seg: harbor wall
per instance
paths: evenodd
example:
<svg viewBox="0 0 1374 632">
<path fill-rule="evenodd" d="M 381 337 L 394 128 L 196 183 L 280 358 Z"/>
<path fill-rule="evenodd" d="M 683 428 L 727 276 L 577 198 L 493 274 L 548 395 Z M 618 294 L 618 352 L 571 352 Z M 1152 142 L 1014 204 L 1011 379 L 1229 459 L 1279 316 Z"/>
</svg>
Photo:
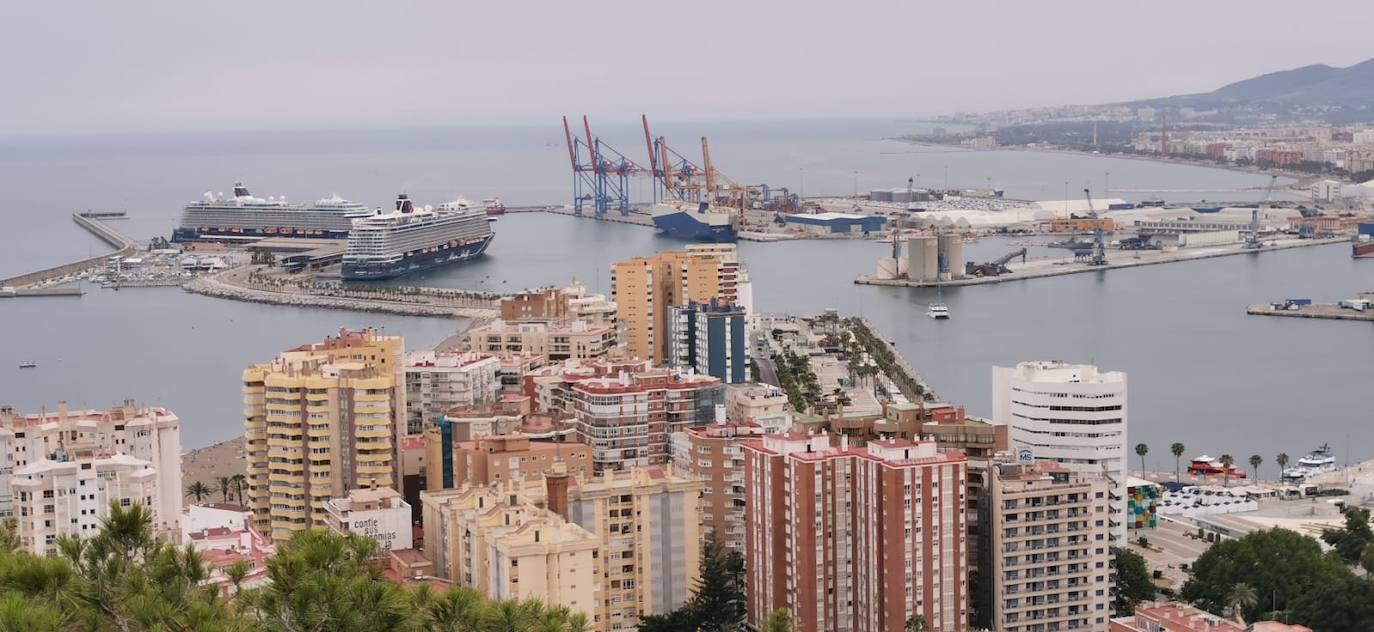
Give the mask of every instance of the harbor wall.
<svg viewBox="0 0 1374 632">
<path fill-rule="evenodd" d="M 73 221 L 105 242 L 111 245 L 116 250 L 105 254 L 45 269 L 0 280 L 0 287 L 23 287 L 78 273 L 104 263 L 111 256 L 123 257 L 132 255 L 135 251 L 135 243 L 119 232 L 109 227 L 95 217 L 87 217 L 81 214 L 72 214 Z"/>
</svg>

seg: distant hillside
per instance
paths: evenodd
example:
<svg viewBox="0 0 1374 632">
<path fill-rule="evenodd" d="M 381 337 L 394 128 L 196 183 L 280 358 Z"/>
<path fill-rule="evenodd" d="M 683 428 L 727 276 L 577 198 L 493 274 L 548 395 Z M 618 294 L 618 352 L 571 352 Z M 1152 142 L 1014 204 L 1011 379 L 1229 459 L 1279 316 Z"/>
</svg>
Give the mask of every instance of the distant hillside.
<svg viewBox="0 0 1374 632">
<path fill-rule="evenodd" d="M 1299 68 L 1271 73 L 1229 84 L 1209 93 L 1173 96 L 1134 102 L 1139 105 L 1152 106 L 1212 108 L 1248 104 L 1271 104 L 1291 106 L 1338 106 L 1362 109 L 1374 101 L 1374 58 L 1346 68 L 1337 68 L 1325 65 L 1310 65 Z"/>
</svg>

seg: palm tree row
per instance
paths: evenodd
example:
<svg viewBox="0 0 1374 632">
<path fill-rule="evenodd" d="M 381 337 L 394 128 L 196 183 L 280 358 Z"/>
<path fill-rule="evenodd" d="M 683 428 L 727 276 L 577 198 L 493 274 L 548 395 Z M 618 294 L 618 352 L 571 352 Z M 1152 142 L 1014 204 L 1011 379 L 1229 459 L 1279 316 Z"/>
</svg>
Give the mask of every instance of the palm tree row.
<svg viewBox="0 0 1374 632">
<path fill-rule="evenodd" d="M 223 502 L 229 503 L 231 495 L 235 497 L 238 504 L 244 504 L 244 490 L 247 485 L 247 480 L 245 474 L 236 474 L 231 476 L 221 476 L 217 478 L 217 486 L 208 486 L 199 481 L 191 483 L 184 492 L 186 496 L 192 498 L 199 504 L 207 497 L 211 496 L 215 493 L 220 493 Z"/>
<path fill-rule="evenodd" d="M 299 532 L 266 563 L 270 583 L 261 588 L 239 589 L 248 569 L 245 563 L 226 570 L 227 590 L 211 582 L 214 571 L 192 547 L 176 547 L 155 537 L 149 510 L 142 506 L 123 508 L 114 503 L 99 532 L 89 539 L 59 538 L 54 556 L 40 557 L 17 551 L 12 522 L 0 525 L 0 630 L 20 632 L 75 630 L 137 632 L 172 631 L 235 632 L 373 631 L 430 632 L 582 632 L 590 628 L 585 615 L 531 600 L 492 602 L 466 586 L 439 591 L 424 587 L 408 589 L 383 578 L 376 542 L 356 534 L 345 537 L 317 530 Z"/>
</svg>

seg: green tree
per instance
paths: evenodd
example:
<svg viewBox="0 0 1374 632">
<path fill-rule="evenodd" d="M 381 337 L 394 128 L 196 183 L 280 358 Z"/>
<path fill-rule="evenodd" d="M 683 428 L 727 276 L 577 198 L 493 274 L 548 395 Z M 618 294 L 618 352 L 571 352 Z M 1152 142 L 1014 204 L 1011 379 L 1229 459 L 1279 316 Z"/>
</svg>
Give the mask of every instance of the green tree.
<svg viewBox="0 0 1374 632">
<path fill-rule="evenodd" d="M 232 485 L 236 495 L 238 504 L 243 505 L 244 503 L 244 490 L 247 485 L 247 479 L 245 475 L 241 473 L 230 476 L 230 482 Z"/>
<path fill-rule="evenodd" d="M 1290 461 L 1289 456 L 1285 453 L 1279 453 L 1276 457 L 1276 462 L 1280 470 L 1280 480 L 1282 480 L 1283 471 L 1286 467 Z"/>
<path fill-rule="evenodd" d="M 1117 588 L 1113 606 L 1117 616 L 1127 616 L 1132 614 L 1137 603 L 1150 600 L 1156 596 L 1157 590 L 1152 580 L 1146 561 L 1141 555 L 1124 548 L 1114 548 L 1117 582 Z"/>
<path fill-rule="evenodd" d="M 913 613 L 906 619 L 904 626 L 904 632 L 927 632 L 928 628 L 927 624 L 922 614 L 917 613 Z"/>
<path fill-rule="evenodd" d="M 1369 544 L 1364 550 L 1360 558 L 1360 566 L 1368 573 L 1374 576 L 1374 544 Z"/>
<path fill-rule="evenodd" d="M 791 616 L 787 610 L 781 608 L 770 612 L 761 627 L 760 632 L 793 632 L 794 626 Z"/>
<path fill-rule="evenodd" d="M 1244 609 L 1242 615 L 1247 620 L 1281 619 L 1288 622 L 1301 623 L 1322 632 L 1368 629 L 1341 625 L 1316 625 L 1320 621 L 1338 623 L 1345 621 L 1359 621 L 1366 613 L 1374 618 L 1374 598 L 1365 603 L 1335 598 L 1340 595 L 1355 597 L 1362 594 L 1374 595 L 1368 582 L 1355 577 L 1336 555 L 1324 555 L 1317 540 L 1285 529 L 1273 529 L 1251 533 L 1243 537 L 1214 544 L 1189 567 L 1190 577 L 1180 592 L 1181 599 L 1211 612 L 1221 612 L 1230 606 L 1233 588 L 1242 583 L 1251 586 L 1260 598 L 1257 604 Z M 1334 595 L 1330 601 L 1324 599 L 1328 591 Z M 1351 586 L 1350 581 L 1365 587 Z"/>
<path fill-rule="evenodd" d="M 1140 457 L 1142 466 L 1141 469 L 1142 474 L 1146 471 L 1145 458 L 1149 450 L 1148 445 L 1144 443 L 1138 443 L 1135 447 L 1135 452 Z"/>
<path fill-rule="evenodd" d="M 1176 460 L 1176 482 L 1180 480 L 1181 472 L 1181 457 L 1185 452 L 1186 448 L 1184 444 L 1179 442 L 1174 442 L 1170 448 L 1171 452 Z"/>
<path fill-rule="evenodd" d="M 213 490 L 198 480 L 187 487 L 186 492 L 186 496 L 194 498 L 197 504 L 201 503 L 205 497 L 213 494 Z"/>
<path fill-rule="evenodd" d="M 1371 529 L 1369 520 L 1370 516 L 1369 510 L 1351 507 L 1345 511 L 1345 526 L 1340 529 L 1325 529 L 1321 536 L 1322 540 L 1333 547 L 1335 551 L 1346 564 L 1358 564 L 1364 551 L 1374 542 L 1374 533 Z"/>
<path fill-rule="evenodd" d="M 1223 472 L 1224 486 L 1229 486 L 1230 472 L 1235 461 L 1234 457 L 1229 454 L 1223 454 L 1219 459 L 1223 466 Z"/>
<path fill-rule="evenodd" d="M 742 629 L 745 622 L 744 563 L 742 555 L 729 550 L 713 533 L 704 542 L 699 566 L 699 576 L 691 598 L 681 607 L 669 613 L 643 617 L 639 630 L 648 632 L 686 629 L 712 631 L 733 631 Z"/>
<path fill-rule="evenodd" d="M 1249 462 L 1251 466 L 1255 481 L 1259 481 L 1258 468 L 1263 462 L 1263 458 L 1257 454 L 1249 456 Z"/>
</svg>

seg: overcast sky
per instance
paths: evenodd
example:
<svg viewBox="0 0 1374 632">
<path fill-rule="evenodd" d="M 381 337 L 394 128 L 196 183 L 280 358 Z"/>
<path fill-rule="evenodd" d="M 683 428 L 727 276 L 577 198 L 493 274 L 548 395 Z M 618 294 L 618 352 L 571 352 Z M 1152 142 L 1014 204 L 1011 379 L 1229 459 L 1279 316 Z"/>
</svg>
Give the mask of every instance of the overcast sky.
<svg viewBox="0 0 1374 632">
<path fill-rule="evenodd" d="M 588 113 L 600 120 L 631 118 L 644 111 L 659 121 L 836 117 L 912 117 L 953 111 L 1112 101 L 1208 90 L 1259 73 L 1318 63 L 1345 66 L 1374 56 L 1368 27 L 1374 23 L 1374 1 L 1340 0 L 1307 5 L 1273 0 L 1157 0 L 1133 2 L 1090 0 L 813 1 L 695 0 L 685 2 L 568 0 L 403 2 L 399 1 L 37 2 L 14 0 L 0 7 L 0 67 L 5 88 L 0 99 L 0 134 L 381 127 L 548 123 L 563 113 Z"/>
</svg>

